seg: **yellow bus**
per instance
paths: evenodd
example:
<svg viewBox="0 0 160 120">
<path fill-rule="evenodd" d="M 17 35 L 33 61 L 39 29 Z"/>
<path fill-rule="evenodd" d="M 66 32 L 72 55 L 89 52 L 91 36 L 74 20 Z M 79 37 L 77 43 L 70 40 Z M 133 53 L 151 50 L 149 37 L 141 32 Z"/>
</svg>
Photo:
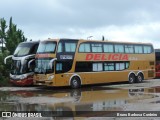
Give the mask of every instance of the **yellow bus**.
<svg viewBox="0 0 160 120">
<path fill-rule="evenodd" d="M 65 39 L 48 39 L 40 42 L 35 59 L 36 67 L 35 65 L 34 85 L 59 86 L 70 86 L 73 88 L 78 88 L 82 86 L 80 85 L 95 84 L 103 83 L 116 82 L 127 81 L 130 83 L 134 83 L 136 82 L 141 83 L 145 79 L 150 79 L 155 77 L 155 53 L 152 44 L 148 43 L 140 43 L 118 42 L 109 41 L 87 40 Z"/>
</svg>

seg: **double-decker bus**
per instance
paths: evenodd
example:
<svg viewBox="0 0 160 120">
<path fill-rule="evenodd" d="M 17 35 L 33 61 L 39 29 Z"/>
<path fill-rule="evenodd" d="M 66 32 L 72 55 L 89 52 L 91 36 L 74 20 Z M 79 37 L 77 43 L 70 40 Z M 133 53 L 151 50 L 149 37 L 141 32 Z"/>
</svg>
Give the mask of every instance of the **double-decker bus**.
<svg viewBox="0 0 160 120">
<path fill-rule="evenodd" d="M 159 78 L 160 76 L 160 49 L 155 49 L 156 61 L 156 78 Z"/>
<path fill-rule="evenodd" d="M 118 42 L 105 41 L 87 40 L 61 39 L 57 40 L 51 39 L 49 40 L 41 41 L 36 54 L 35 61 L 36 65 L 35 66 L 34 85 L 60 86 L 70 86 L 73 88 L 78 88 L 82 85 L 91 84 L 95 84 L 113 82 L 127 81 L 130 83 L 141 82 L 145 79 L 150 79 L 155 77 L 155 53 L 152 44 L 148 43 L 140 43 Z"/>
<path fill-rule="evenodd" d="M 10 75 L 10 82 L 14 85 L 20 86 L 24 86 L 33 85 L 33 81 L 34 69 L 35 64 L 33 60 L 35 58 L 35 54 L 36 54 L 39 43 L 39 41 L 31 41 L 29 42 L 23 42 L 19 44 L 14 52 L 14 54 L 6 57 L 4 60 L 5 65 L 6 63 L 8 58 L 12 58 L 11 70 Z M 29 63 L 29 67 L 28 65 Z"/>
</svg>

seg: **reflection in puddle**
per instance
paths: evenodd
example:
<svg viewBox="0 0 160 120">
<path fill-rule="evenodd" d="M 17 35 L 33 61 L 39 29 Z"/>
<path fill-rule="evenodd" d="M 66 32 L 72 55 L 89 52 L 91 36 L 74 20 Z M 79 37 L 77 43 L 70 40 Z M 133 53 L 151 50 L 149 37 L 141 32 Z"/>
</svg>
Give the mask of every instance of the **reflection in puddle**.
<svg viewBox="0 0 160 120">
<path fill-rule="evenodd" d="M 156 92 L 158 88 L 142 89 L 143 88 L 137 89 L 110 89 L 99 87 L 95 87 L 97 88 L 87 89 L 78 89 L 72 90 L 68 89 L 64 90 L 60 90 L 48 89 L 44 88 L 38 91 L 16 91 L 4 92 L 0 92 L 0 111 L 72 111 L 76 112 L 73 114 L 78 114 L 79 111 L 122 111 L 126 110 L 122 107 L 130 103 L 136 103 L 138 99 L 139 100 L 142 100 L 152 98 L 157 96 L 147 93 Z"/>
</svg>

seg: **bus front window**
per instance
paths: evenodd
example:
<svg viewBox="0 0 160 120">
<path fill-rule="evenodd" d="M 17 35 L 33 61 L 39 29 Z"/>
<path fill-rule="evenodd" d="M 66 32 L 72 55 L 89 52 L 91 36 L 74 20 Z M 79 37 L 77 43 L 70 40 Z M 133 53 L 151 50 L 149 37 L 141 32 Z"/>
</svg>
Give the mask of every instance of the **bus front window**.
<svg viewBox="0 0 160 120">
<path fill-rule="evenodd" d="M 54 71 L 54 65 L 52 65 L 52 69 L 49 64 L 51 59 L 47 59 L 41 58 L 43 59 L 39 59 L 35 60 L 36 65 L 35 69 L 35 73 L 44 74 L 53 73 Z"/>
<path fill-rule="evenodd" d="M 11 74 L 16 75 L 20 75 L 21 73 L 21 61 L 19 60 L 13 60 L 13 62 L 11 68 Z"/>
<path fill-rule="evenodd" d="M 20 60 L 13 60 L 11 67 L 11 74 L 14 75 L 19 75 L 24 74 L 28 72 L 32 72 L 31 71 L 29 68 L 28 70 L 27 63 L 29 61 L 25 60 L 23 65 L 22 65 Z"/>
<path fill-rule="evenodd" d="M 54 53 L 55 52 L 56 44 L 55 42 L 48 41 L 46 42 L 41 42 L 38 48 L 37 53 Z"/>
<path fill-rule="evenodd" d="M 29 53 L 31 49 L 31 47 L 29 43 L 23 43 L 19 45 L 16 49 L 14 53 L 14 56 L 17 57 L 21 57 L 29 54 Z"/>
</svg>

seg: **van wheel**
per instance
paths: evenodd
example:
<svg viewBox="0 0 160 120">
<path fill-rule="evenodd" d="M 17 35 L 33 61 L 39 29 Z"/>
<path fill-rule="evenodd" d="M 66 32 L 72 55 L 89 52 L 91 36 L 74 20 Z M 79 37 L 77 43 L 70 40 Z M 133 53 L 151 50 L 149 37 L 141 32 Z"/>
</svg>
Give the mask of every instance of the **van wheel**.
<svg viewBox="0 0 160 120">
<path fill-rule="evenodd" d="M 133 73 L 129 75 L 129 83 L 131 84 L 135 82 L 136 78 L 134 74 Z"/>
<path fill-rule="evenodd" d="M 141 74 L 140 72 L 137 76 L 136 82 L 139 83 L 141 83 L 144 79 L 142 72 Z"/>
<path fill-rule="evenodd" d="M 72 88 L 76 89 L 81 87 L 81 83 L 79 77 L 75 77 L 77 76 L 73 77 L 71 80 L 71 84 L 70 82 L 71 88 Z"/>
</svg>

